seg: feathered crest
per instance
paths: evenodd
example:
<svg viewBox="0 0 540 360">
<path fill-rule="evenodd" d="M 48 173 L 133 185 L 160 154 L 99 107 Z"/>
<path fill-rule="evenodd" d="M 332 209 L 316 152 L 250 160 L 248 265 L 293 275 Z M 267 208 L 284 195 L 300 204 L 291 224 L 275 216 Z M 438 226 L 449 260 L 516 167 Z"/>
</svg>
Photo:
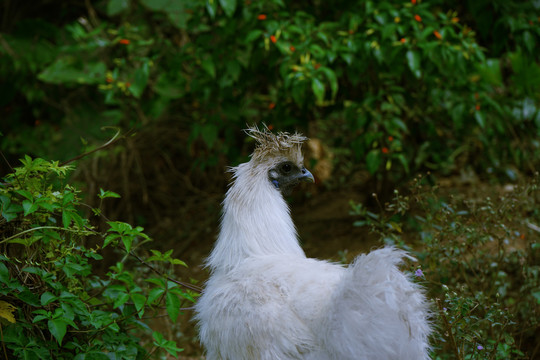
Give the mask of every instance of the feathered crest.
<svg viewBox="0 0 540 360">
<path fill-rule="evenodd" d="M 300 150 L 301 146 L 308 138 L 297 132 L 293 134 L 282 132 L 275 134 L 270 131 L 266 125 L 262 125 L 265 127 L 261 130 L 256 126 L 251 126 L 245 129 L 246 134 L 252 138 L 255 139 L 258 144 L 253 152 L 252 156 L 257 162 L 269 156 L 274 156 L 278 154 L 282 154 L 293 155 L 295 152 L 300 161 L 302 157 Z"/>
</svg>

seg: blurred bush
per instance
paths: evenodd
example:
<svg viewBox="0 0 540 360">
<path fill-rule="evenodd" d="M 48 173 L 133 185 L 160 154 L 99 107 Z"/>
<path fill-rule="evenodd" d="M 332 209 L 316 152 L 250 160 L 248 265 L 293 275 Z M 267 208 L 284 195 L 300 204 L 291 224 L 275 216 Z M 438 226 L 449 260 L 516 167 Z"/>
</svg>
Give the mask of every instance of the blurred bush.
<svg viewBox="0 0 540 360">
<path fill-rule="evenodd" d="M 69 158 L 106 137 L 101 130 L 104 125 L 137 130 L 155 122 L 166 122 L 172 129 L 187 129 L 190 133 L 186 146 L 195 164 L 203 168 L 218 163 L 218 155 L 225 155 L 234 163 L 240 156 L 238 131 L 247 124 L 264 122 L 276 129 L 301 129 L 329 145 L 336 154 L 337 171 L 344 175 L 363 169 L 377 176 L 395 180 L 421 169 L 449 172 L 471 165 L 474 169 L 514 178 L 516 170 L 530 171 L 538 165 L 540 125 L 538 106 L 540 87 L 538 7 L 536 2 L 478 1 L 370 1 L 306 2 L 214 0 L 201 1 L 135 0 L 112 0 L 67 4 L 6 2 L 0 37 L 0 76 L 5 80 L 0 101 L 2 128 L 1 149 L 9 155 L 26 153 L 51 158 Z M 201 142 L 207 150 L 190 145 Z"/>
</svg>

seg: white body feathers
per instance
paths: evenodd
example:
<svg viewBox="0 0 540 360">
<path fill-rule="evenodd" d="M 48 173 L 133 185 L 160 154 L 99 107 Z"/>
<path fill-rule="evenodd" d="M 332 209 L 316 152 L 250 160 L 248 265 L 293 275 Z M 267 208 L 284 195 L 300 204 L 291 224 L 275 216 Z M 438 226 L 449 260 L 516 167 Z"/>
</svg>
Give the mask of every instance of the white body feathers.
<svg viewBox="0 0 540 360">
<path fill-rule="evenodd" d="M 207 262 L 211 270 L 211 276 L 196 306 L 196 318 L 198 322 L 200 339 L 206 350 L 208 360 L 332 359 L 341 360 L 413 360 L 428 359 L 428 337 L 430 330 L 427 318 L 427 305 L 421 290 L 396 268 L 406 254 L 402 251 L 391 248 L 380 249 L 359 257 L 348 267 L 307 258 L 298 243 L 296 231 L 290 215 L 288 206 L 281 194 L 268 179 L 267 173 L 270 168 L 283 159 L 283 152 L 263 161 L 256 158 L 234 169 L 235 181 L 226 195 L 221 229 L 216 245 Z"/>
</svg>

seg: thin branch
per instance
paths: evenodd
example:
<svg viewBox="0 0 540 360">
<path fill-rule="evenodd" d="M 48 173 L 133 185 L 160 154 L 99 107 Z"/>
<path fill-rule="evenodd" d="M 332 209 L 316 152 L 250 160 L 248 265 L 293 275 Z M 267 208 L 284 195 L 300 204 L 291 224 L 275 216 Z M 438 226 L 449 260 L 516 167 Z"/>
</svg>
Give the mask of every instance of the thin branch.
<svg viewBox="0 0 540 360">
<path fill-rule="evenodd" d="M 9 55 L 15 59 L 18 59 L 18 56 L 13 50 L 1 34 L 0 35 L 0 43 L 4 49 Z"/>
<path fill-rule="evenodd" d="M 117 133 L 106 143 L 97 148 L 87 152 L 79 155 L 60 164 L 60 166 L 63 166 L 78 160 L 89 155 L 93 153 L 104 149 L 111 146 L 127 136 L 131 131 L 132 130 L 128 131 L 125 135 L 119 137 L 121 129 L 117 129 Z"/>
<path fill-rule="evenodd" d="M 171 278 L 168 276 L 164 274 L 149 264 L 145 262 L 145 261 L 135 254 L 129 251 L 129 255 L 133 256 L 135 258 L 141 263 L 146 266 L 157 274 L 166 278 L 166 279 L 186 288 L 196 292 L 201 293 L 202 289 L 198 286 L 187 283 Z"/>
<path fill-rule="evenodd" d="M 460 355 L 458 346 L 456 341 L 453 335 L 452 328 L 452 327 L 448 320 L 441 304 L 441 301 L 438 299 L 436 299 L 436 302 L 441 313 L 444 324 L 448 333 L 448 335 L 454 354 L 456 359 L 460 359 L 462 358 Z"/>
<path fill-rule="evenodd" d="M 2 326 L 0 323 L 0 339 L 2 343 L 3 350 L 5 358 L 6 359 L 8 359 L 7 352 L 4 340 Z"/>
<path fill-rule="evenodd" d="M 4 239 L 0 241 L 0 244 L 2 244 L 18 237 L 27 233 L 39 230 L 46 229 L 50 229 L 59 231 L 60 230 L 68 232 L 77 233 L 81 233 L 82 231 L 78 229 L 76 230 L 68 228 L 64 228 L 55 226 L 40 226 L 42 227 L 37 227 L 28 229 L 16 234 Z M 92 229 L 87 228 L 88 233 L 98 234 L 97 233 L 97 232 L 90 230 Z"/>
</svg>

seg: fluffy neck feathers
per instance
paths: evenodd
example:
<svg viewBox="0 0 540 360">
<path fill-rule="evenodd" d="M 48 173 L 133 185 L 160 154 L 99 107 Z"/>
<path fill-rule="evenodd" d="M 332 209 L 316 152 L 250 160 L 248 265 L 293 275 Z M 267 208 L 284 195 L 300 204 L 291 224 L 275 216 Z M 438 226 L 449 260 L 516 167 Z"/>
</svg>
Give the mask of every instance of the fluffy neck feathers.
<svg viewBox="0 0 540 360">
<path fill-rule="evenodd" d="M 214 248 L 207 261 L 207 265 L 214 271 L 222 270 L 226 271 L 232 269 L 244 259 L 250 257 L 280 254 L 296 255 L 302 257 L 306 257 L 298 242 L 296 231 L 286 202 L 281 195 L 268 180 L 266 167 L 253 159 L 249 162 L 242 164 L 232 170 L 234 174 L 234 182 L 227 192 L 223 205 L 223 214 L 220 233 Z"/>
</svg>

